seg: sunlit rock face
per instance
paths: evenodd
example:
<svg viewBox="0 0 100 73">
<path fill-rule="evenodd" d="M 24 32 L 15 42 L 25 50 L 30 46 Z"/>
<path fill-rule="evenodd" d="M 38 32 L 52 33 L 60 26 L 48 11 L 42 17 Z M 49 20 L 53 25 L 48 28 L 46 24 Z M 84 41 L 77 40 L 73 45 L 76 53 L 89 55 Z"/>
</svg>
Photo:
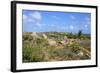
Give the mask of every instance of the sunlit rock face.
<svg viewBox="0 0 100 73">
<path fill-rule="evenodd" d="M 34 38 L 41 38 L 42 36 L 36 32 L 32 32 L 31 36 Z"/>
<path fill-rule="evenodd" d="M 47 39 L 47 35 L 46 34 L 42 34 L 43 38 L 46 39 Z"/>
<path fill-rule="evenodd" d="M 57 44 L 56 41 L 52 40 L 53 39 L 48 39 L 48 41 L 49 45 L 54 46 Z"/>
<path fill-rule="evenodd" d="M 79 56 L 83 56 L 85 54 L 81 51 L 79 51 L 77 55 Z"/>
</svg>

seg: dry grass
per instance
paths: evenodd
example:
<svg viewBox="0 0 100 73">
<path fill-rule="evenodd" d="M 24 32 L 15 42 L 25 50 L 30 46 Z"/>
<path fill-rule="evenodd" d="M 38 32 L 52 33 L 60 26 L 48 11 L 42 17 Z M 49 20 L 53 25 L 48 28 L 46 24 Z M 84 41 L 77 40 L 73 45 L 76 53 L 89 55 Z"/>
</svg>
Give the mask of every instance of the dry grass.
<svg viewBox="0 0 100 73">
<path fill-rule="evenodd" d="M 84 60 L 89 59 L 91 58 L 90 49 L 90 40 L 88 39 L 84 41 L 85 40 L 80 40 L 84 42 L 84 43 L 88 42 L 86 45 L 82 43 L 80 43 L 76 41 L 70 42 L 70 40 L 68 44 L 68 42 L 63 44 L 62 43 L 58 43 L 61 41 L 62 41 L 62 40 L 65 35 L 64 36 L 60 36 L 60 39 L 57 40 L 58 37 L 59 39 L 58 35 L 59 37 L 59 33 L 57 33 L 56 38 L 54 35 L 51 36 L 54 36 L 54 37 L 51 37 L 50 34 L 47 33 L 49 37 L 46 39 L 42 37 L 41 38 L 37 38 L 33 36 L 31 36 L 31 33 L 23 33 L 23 54 L 22 52 L 23 56 L 23 62 L 40 62 L 55 61 L 62 61 L 66 60 L 64 61 L 71 60 Z M 55 37 L 55 39 L 56 43 L 55 45 L 50 45 L 48 41 L 48 39 L 52 39 L 53 38 L 53 41 Z"/>
</svg>

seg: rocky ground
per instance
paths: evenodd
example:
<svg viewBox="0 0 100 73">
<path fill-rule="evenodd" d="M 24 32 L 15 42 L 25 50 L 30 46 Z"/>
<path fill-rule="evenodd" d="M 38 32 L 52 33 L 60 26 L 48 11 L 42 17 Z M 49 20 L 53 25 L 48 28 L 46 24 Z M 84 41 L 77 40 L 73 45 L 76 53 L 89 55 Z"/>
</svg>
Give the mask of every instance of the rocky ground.
<svg viewBox="0 0 100 73">
<path fill-rule="evenodd" d="M 66 37 L 68 36 L 67 33 L 51 33 L 53 32 L 49 33 L 38 33 L 34 32 L 32 33 L 23 33 L 23 62 L 37 62 L 52 61 L 62 61 L 67 60 L 65 61 L 70 60 L 84 60 L 91 59 L 91 53 L 90 55 L 91 51 L 90 44 L 90 39 L 86 39 L 70 38 Z"/>
</svg>

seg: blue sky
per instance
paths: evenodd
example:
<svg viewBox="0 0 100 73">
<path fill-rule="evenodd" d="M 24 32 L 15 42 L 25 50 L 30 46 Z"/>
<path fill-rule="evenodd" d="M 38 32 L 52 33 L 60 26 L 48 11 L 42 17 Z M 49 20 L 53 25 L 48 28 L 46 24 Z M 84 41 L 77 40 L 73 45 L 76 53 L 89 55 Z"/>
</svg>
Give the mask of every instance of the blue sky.
<svg viewBox="0 0 100 73">
<path fill-rule="evenodd" d="M 22 15 L 24 16 L 22 17 L 23 23 L 23 32 L 55 32 L 53 31 L 60 32 L 69 32 L 76 33 L 80 30 L 82 30 L 83 33 L 91 33 L 91 27 L 90 29 L 91 25 L 91 14 L 89 13 L 84 13 L 80 12 L 82 13 L 76 12 L 60 12 L 56 11 L 58 12 L 50 11 L 45 11 L 29 10 L 23 10 Z"/>
</svg>

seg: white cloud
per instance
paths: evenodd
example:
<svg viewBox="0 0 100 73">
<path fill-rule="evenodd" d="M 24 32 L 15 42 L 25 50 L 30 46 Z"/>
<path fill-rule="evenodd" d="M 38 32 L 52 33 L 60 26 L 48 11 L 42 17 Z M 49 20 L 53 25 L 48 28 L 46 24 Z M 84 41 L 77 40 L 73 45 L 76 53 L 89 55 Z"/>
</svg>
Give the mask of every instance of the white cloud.
<svg viewBox="0 0 100 73">
<path fill-rule="evenodd" d="M 23 14 L 23 19 L 26 20 L 27 19 L 27 15 Z"/>
<path fill-rule="evenodd" d="M 63 26 L 58 28 L 65 30 L 68 28 L 65 26 Z"/>
<path fill-rule="evenodd" d="M 30 16 L 35 19 L 37 20 L 41 20 L 42 17 L 40 12 L 34 11 L 36 12 L 31 13 Z"/>
<path fill-rule="evenodd" d="M 85 18 L 86 21 L 89 26 L 91 23 L 91 19 L 89 18 Z"/>
<path fill-rule="evenodd" d="M 75 16 L 74 15 L 70 15 L 70 18 L 74 20 L 75 18 Z"/>
<path fill-rule="evenodd" d="M 52 27 L 53 27 L 57 26 L 54 24 L 49 25 Z"/>
<path fill-rule="evenodd" d="M 52 17 L 56 19 L 57 19 L 59 18 L 55 15 L 56 16 L 53 15 Z"/>
<path fill-rule="evenodd" d="M 89 25 L 84 25 L 85 28 L 89 27 L 87 26 Z"/>
<path fill-rule="evenodd" d="M 27 21 L 30 22 L 35 22 L 32 18 L 28 18 Z"/>
<path fill-rule="evenodd" d="M 24 22 L 28 24 L 28 23 L 34 25 L 39 26 L 37 27 L 41 27 L 42 24 L 40 22 L 42 18 L 42 16 L 40 12 L 35 11 L 33 12 L 32 12 L 28 14 L 23 14 L 23 16 Z"/>
<path fill-rule="evenodd" d="M 42 24 L 38 23 L 34 24 L 38 26 L 41 27 Z"/>
<path fill-rule="evenodd" d="M 70 25 L 70 29 L 73 30 L 74 28 L 74 26 L 72 25 Z"/>
<path fill-rule="evenodd" d="M 91 19 L 87 17 L 86 19 L 87 21 Z"/>
</svg>

